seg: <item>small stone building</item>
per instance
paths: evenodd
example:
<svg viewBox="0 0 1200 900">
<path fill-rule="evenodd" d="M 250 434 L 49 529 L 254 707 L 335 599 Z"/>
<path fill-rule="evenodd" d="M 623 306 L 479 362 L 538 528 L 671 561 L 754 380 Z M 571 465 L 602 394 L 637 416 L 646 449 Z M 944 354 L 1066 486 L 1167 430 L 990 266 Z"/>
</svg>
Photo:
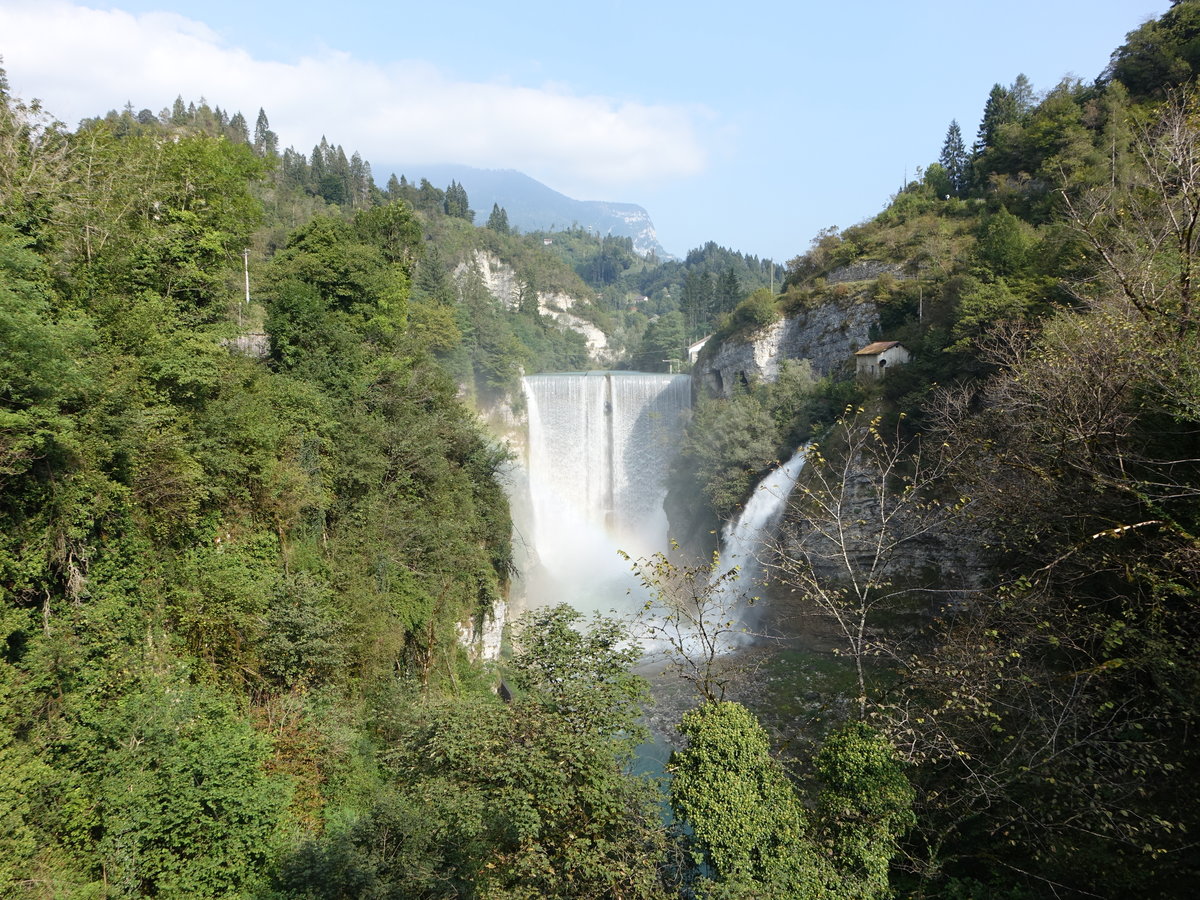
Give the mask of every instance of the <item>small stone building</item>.
<svg viewBox="0 0 1200 900">
<path fill-rule="evenodd" d="M 875 379 L 882 378 L 888 368 L 907 363 L 911 357 L 910 352 L 897 341 L 877 341 L 869 344 L 856 352 L 856 373 L 861 377 Z"/>
</svg>

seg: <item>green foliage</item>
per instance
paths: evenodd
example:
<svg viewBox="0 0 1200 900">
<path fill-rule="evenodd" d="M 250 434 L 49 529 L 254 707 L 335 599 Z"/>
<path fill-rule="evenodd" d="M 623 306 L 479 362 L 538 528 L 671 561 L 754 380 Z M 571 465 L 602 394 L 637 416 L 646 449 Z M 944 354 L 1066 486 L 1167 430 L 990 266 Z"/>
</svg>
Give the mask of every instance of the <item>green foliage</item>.
<svg viewBox="0 0 1200 900">
<path fill-rule="evenodd" d="M 630 672 L 642 653 L 628 638 L 627 630 L 619 621 L 597 617 L 583 629 L 577 625 L 584 617 L 565 603 L 547 610 L 527 613 L 517 623 L 514 639 L 517 652 L 512 664 L 515 684 L 525 692 L 528 698 L 546 707 L 575 730 L 602 736 L 621 746 L 626 760 L 646 735 L 638 720 L 642 707 L 649 699 L 648 683 Z"/>
<path fill-rule="evenodd" d="M 27 103 L 9 93 L 6 74 L 0 67 L 0 223 L 10 225 L 28 237 L 37 237 L 49 222 L 56 219 L 56 209 L 64 199 L 70 179 L 70 144 L 65 127 L 49 115 L 37 100 Z"/>
<path fill-rule="evenodd" d="M 647 372 L 662 371 L 669 371 L 672 361 L 678 362 L 682 361 L 685 349 L 685 330 L 683 314 L 679 312 L 672 312 L 661 315 L 648 324 L 644 333 L 639 351 L 633 358 L 634 369 Z"/>
<path fill-rule="evenodd" d="M 717 884 L 729 887 L 728 896 L 756 896 L 822 897 L 832 878 L 807 839 L 808 827 L 804 810 L 780 764 L 771 757 L 766 733 L 746 708 L 733 702 L 706 703 L 685 714 L 679 729 L 688 738 L 688 747 L 672 755 L 671 803 L 677 817 L 691 827 L 694 865 L 708 867 Z"/>
<path fill-rule="evenodd" d="M 713 514 L 722 521 L 731 517 L 740 507 L 761 475 L 778 461 L 779 434 L 774 420 L 753 394 L 745 392 L 730 399 L 703 399 L 694 408 L 676 470 L 695 481 Z"/>
<path fill-rule="evenodd" d="M 95 125 L 74 135 L 76 164 L 86 173 L 82 195 L 67 211 L 68 221 L 77 231 L 69 237 L 96 285 L 125 293 L 147 290 L 181 302 L 191 317 L 198 316 L 209 322 L 223 314 L 228 291 L 224 273 L 239 260 L 252 232 L 261 222 L 261 208 L 252 198 L 247 183 L 263 174 L 263 165 L 247 147 L 195 134 L 167 142 L 146 135 L 115 139 L 104 125 Z M 113 175 L 108 181 L 101 177 L 106 170 Z"/>
<path fill-rule="evenodd" d="M 374 207 L 356 213 L 352 222 L 355 233 L 363 243 L 377 247 L 388 263 L 399 265 L 406 277 L 411 277 L 421 254 L 422 235 L 419 224 L 408 207 L 402 203 L 394 202 L 387 205 Z"/>
<path fill-rule="evenodd" d="M 492 211 L 489 216 L 486 227 L 500 234 L 505 235 L 509 234 L 510 228 L 507 211 L 494 202 Z"/>
<path fill-rule="evenodd" d="M 939 161 L 950 187 L 950 193 L 960 195 L 965 191 L 968 181 L 968 156 L 963 140 L 961 130 L 956 120 L 952 120 L 950 125 L 940 154 Z"/>
<path fill-rule="evenodd" d="M 954 491 L 970 497 L 974 514 L 991 535 L 997 583 L 980 592 L 969 615 L 949 618 L 922 659 L 907 670 L 906 689 L 925 696 L 913 728 L 932 755 L 924 769 L 930 794 L 921 812 L 922 825 L 955 832 L 954 847 L 969 858 L 1008 859 L 1019 853 L 1024 870 L 1092 892 L 1140 889 L 1169 897 L 1174 883 L 1191 877 L 1191 866 L 1176 868 L 1156 853 L 1193 825 L 1189 802 L 1175 803 L 1157 787 L 1192 765 L 1190 745 L 1170 736 L 1194 715 L 1193 702 L 1171 685 L 1196 678 L 1193 657 L 1178 643 L 1194 612 L 1174 586 L 1190 583 L 1191 531 L 1195 493 L 1189 446 L 1193 412 L 1164 413 L 1195 387 L 1163 382 L 1162 329 L 1176 326 L 1142 320 L 1134 308 L 1110 297 L 1084 313 L 1060 312 L 1034 338 L 1014 332 L 997 345 L 1009 364 L 971 400 L 980 404 L 972 415 L 959 405 L 952 430 L 938 436 L 955 462 Z M 947 790 L 955 774 L 985 766 L 994 787 L 967 791 Z M 953 749 L 930 737 L 931 726 L 954 736 Z M 1064 727 L 1077 737 L 1063 744 L 1056 737 Z M 1176 783 L 1171 794 L 1191 790 Z"/>
<path fill-rule="evenodd" d="M 451 181 L 444 194 L 444 210 L 446 215 L 452 218 L 457 218 L 472 222 L 475 214 L 473 210 L 469 210 L 469 202 L 467 194 L 463 186 L 455 181 Z"/>
<path fill-rule="evenodd" d="M 700 895 L 740 897 L 775 896 L 865 900 L 890 896 L 889 865 L 898 850 L 898 840 L 913 823 L 913 794 L 890 743 L 866 724 L 853 722 L 828 737 L 816 759 L 816 770 L 823 782 L 811 819 L 801 797 L 778 761 L 772 758 L 766 732 L 746 707 L 730 702 L 707 702 L 685 714 L 679 728 L 688 740 L 687 747 L 672 754 L 671 804 L 678 818 L 689 827 L 692 859 L 703 874 Z"/>
<path fill-rule="evenodd" d="M 0 342 L 6 350 L 0 359 L 0 459 L 0 485 L 12 485 L 12 477 L 26 474 L 37 460 L 63 454 L 70 445 L 71 419 L 65 415 L 65 405 L 79 398 L 86 385 L 86 376 L 75 358 L 86 336 L 85 325 L 68 321 L 56 322 L 50 304 L 53 295 L 48 288 L 40 257 L 26 248 L 28 242 L 8 226 L 0 226 Z"/>
<path fill-rule="evenodd" d="M 176 125 L 125 112 L 87 123 L 70 138 L 72 154 L 50 158 L 61 133 L 4 94 L 0 179 L 0 565 L 0 758 L 3 762 L 0 892 L 36 889 L 53 896 L 245 896 L 255 893 L 297 828 L 369 808 L 380 790 L 370 698 L 389 697 L 396 681 L 461 681 L 458 627 L 490 612 L 511 569 L 507 502 L 495 476 L 505 454 L 487 440 L 427 351 L 426 335 L 407 321 L 407 296 L 424 237 L 410 209 L 400 204 L 365 209 L 363 196 L 346 196 L 357 216 L 318 215 L 287 240 L 265 276 L 253 265 L 255 293 L 270 309 L 241 303 L 243 252 L 263 215 L 255 194 L 269 197 L 278 215 L 286 182 L 256 183 L 276 149 L 263 114 L 257 148 L 219 136 L 231 120 L 204 105 L 175 109 Z M 267 363 L 232 352 L 234 336 L 266 319 L 273 352 Z M 320 174 L 322 190 L 340 195 L 361 181 L 363 163 L 354 155 L 348 181 L 333 169 Z M 321 148 L 321 167 L 345 157 Z"/>
<path fill-rule="evenodd" d="M 299 896 L 668 896 L 671 857 L 655 790 L 626 774 L 645 685 L 629 673 L 635 654 L 611 622 L 585 629 L 564 609 L 540 612 L 518 637 L 510 705 L 484 694 L 457 636 L 501 600 L 511 565 L 507 502 L 495 476 L 505 459 L 457 397 L 510 392 L 519 372 L 586 365 L 584 341 L 544 317 L 538 298 L 564 291 L 642 365 L 677 356 L 691 336 L 748 333 L 776 321 L 775 264 L 708 244 L 671 263 L 637 257 L 629 241 L 571 230 L 553 238 L 510 234 L 501 208 L 477 230 L 463 189 L 389 180 L 386 206 L 364 159 L 323 138 L 309 155 L 280 147 L 269 123 L 180 98 L 159 116 L 127 107 L 68 130 L 0 80 L 0 892 L 65 896 L 258 896 L 276 868 L 278 891 Z M 770 755 L 765 733 L 740 706 L 709 704 L 684 719 L 690 743 L 676 755 L 675 809 L 691 829 L 698 895 L 880 897 L 916 791 L 917 824 L 906 845 L 926 896 L 1029 896 L 1043 890 L 1181 897 L 1194 881 L 1196 684 L 1197 372 L 1195 364 L 1194 232 L 1195 105 L 1181 95 L 1159 110 L 1143 105 L 1193 78 L 1199 4 L 1186 0 L 1130 34 L 1100 83 L 1064 82 L 1037 99 L 1024 76 L 988 95 L 973 154 L 949 133 L 944 155 L 868 224 L 824 231 L 788 267 L 786 309 L 853 292 L 880 305 L 883 329 L 918 355 L 875 390 L 893 413 L 937 397 L 921 424 L 940 427 L 955 496 L 978 513 L 979 528 L 961 530 L 992 575 L 894 657 L 906 667 L 879 719 L 918 764 L 902 771 L 888 742 L 861 723 L 834 734 L 813 763 L 823 791 L 805 799 Z M 698 404 L 672 489 L 713 517 L 729 517 L 760 476 L 859 393 L 784 364 L 777 381 Z M 479 251 L 500 258 L 518 274 L 514 298 L 493 298 L 470 263 Z M 823 275 L 858 259 L 893 263 L 895 275 L 860 286 L 823 284 Z M 266 324 L 272 352 L 265 362 L 232 351 L 236 337 Z M 249 246 L 255 304 L 241 303 L 243 251 Z M 913 469 L 900 467 L 889 484 L 905 489 Z"/>
<path fill-rule="evenodd" d="M 1000 127 L 1016 121 L 1021 113 L 1017 99 L 1012 89 L 1006 89 L 997 83 L 993 85 L 985 106 L 975 148 L 977 153 L 994 145 Z"/>
<path fill-rule="evenodd" d="M 760 288 L 740 302 L 730 314 L 722 317 L 719 327 L 712 337 L 714 343 L 749 336 L 763 329 L 778 320 L 781 314 L 775 298 L 768 289 Z"/>
<path fill-rule="evenodd" d="M 964 276 L 953 283 L 958 293 L 958 303 L 957 320 L 952 331 L 952 337 L 957 339 L 950 349 L 966 351 L 970 349 L 972 341 L 1000 323 L 1008 321 L 1020 321 L 1024 316 L 1025 309 L 1021 298 L 1011 290 L 1006 282 L 999 278 L 988 282 L 969 276 Z"/>
<path fill-rule="evenodd" d="M 275 593 L 265 619 L 260 647 L 263 674 L 285 687 L 315 684 L 331 679 L 345 662 L 343 627 L 335 615 L 335 609 L 329 587 L 305 572 L 287 576 Z"/>
<path fill-rule="evenodd" d="M 985 219 L 976 252 L 981 260 L 996 274 L 1002 277 L 1018 277 L 1026 273 L 1033 262 L 1037 249 L 1037 239 L 1032 227 L 1001 207 L 997 212 Z"/>
<path fill-rule="evenodd" d="M 1159 98 L 1169 89 L 1193 81 L 1200 68 L 1200 7 L 1192 0 L 1179 0 L 1161 18 L 1149 20 L 1126 36 L 1126 43 L 1114 52 L 1106 75 L 1127 87 L 1134 96 Z"/>
<path fill-rule="evenodd" d="M 831 387 L 827 382 L 819 387 L 808 363 L 785 362 L 775 383 L 752 386 L 734 392 L 731 397 L 702 397 L 696 404 L 671 475 L 671 492 L 674 497 L 687 498 L 688 515 L 724 522 L 734 515 L 766 472 L 791 455 L 799 443 L 810 435 L 813 422 L 827 413 L 821 392 Z"/>
<path fill-rule="evenodd" d="M 235 713 L 228 701 L 202 688 L 168 680 L 151 679 L 126 694 L 94 724 L 102 730 L 98 757 L 83 764 L 96 780 L 91 832 L 107 883 L 120 894 L 172 897 L 217 897 L 241 891 L 258 881 L 279 840 L 280 816 L 287 802 L 287 785 L 267 776 L 263 769 L 268 753 L 268 742 Z"/>
<path fill-rule="evenodd" d="M 666 842 L 658 814 L 658 793 L 645 781 L 622 774 L 622 764 L 628 759 L 645 682 L 628 671 L 637 656 L 619 625 L 599 619 L 583 632 L 573 629 L 579 615 L 564 606 L 525 618 L 514 667 L 522 692 L 508 705 L 493 696 L 461 699 L 412 709 L 396 721 L 386 767 L 391 783 L 366 814 L 349 826 L 303 848 L 285 865 L 280 884 L 291 893 L 311 897 L 382 896 L 559 897 L 665 897 Z"/>
<path fill-rule="evenodd" d="M 817 798 L 816 812 L 822 837 L 838 866 L 862 884 L 863 896 L 888 896 L 890 861 L 899 849 L 899 838 L 917 822 L 912 809 L 915 793 L 902 769 L 893 745 L 865 722 L 851 721 L 827 738 L 815 760 L 815 769 L 824 786 Z"/>
<path fill-rule="evenodd" d="M 599 245 L 590 257 L 576 266 L 576 270 L 584 281 L 592 285 L 603 286 L 612 284 L 628 269 L 634 264 L 635 260 L 631 238 L 606 235 L 600 240 Z"/>
</svg>

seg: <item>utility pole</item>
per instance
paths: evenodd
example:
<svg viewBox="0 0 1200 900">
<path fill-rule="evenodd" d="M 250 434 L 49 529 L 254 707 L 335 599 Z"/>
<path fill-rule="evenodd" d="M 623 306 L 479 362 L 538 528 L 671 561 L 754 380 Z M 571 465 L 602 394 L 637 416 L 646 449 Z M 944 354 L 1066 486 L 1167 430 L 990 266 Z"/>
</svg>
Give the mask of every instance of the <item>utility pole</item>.
<svg viewBox="0 0 1200 900">
<path fill-rule="evenodd" d="M 250 286 L 248 266 L 249 248 L 243 250 L 244 272 L 244 282 L 245 292 L 244 303 L 239 304 L 238 313 L 238 318 L 239 332 L 243 327 L 243 309 L 248 307 L 250 300 Z"/>
</svg>

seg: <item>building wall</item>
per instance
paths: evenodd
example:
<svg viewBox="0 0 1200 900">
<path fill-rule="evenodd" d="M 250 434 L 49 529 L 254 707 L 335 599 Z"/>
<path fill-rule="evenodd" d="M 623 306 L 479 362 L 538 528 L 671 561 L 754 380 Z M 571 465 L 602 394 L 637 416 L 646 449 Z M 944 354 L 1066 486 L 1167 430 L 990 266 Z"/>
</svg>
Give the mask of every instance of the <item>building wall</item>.
<svg viewBox="0 0 1200 900">
<path fill-rule="evenodd" d="M 911 355 L 901 344 L 877 354 L 856 357 L 856 370 L 859 375 L 872 378 L 881 378 L 888 368 L 909 362 Z"/>
</svg>

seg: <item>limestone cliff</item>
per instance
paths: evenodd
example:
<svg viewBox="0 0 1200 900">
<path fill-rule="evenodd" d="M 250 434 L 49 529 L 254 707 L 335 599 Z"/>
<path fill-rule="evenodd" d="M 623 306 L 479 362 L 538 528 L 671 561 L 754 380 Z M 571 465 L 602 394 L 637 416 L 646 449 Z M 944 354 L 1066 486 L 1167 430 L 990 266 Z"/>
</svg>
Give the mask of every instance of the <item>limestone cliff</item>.
<svg viewBox="0 0 1200 900">
<path fill-rule="evenodd" d="M 809 359 L 818 375 L 825 376 L 851 364 L 854 352 L 869 342 L 871 330 L 879 325 L 878 306 L 863 297 L 849 295 L 782 318 L 754 333 L 705 347 L 697 361 L 693 375 L 704 388 L 714 393 L 728 395 L 737 384 L 754 380 L 773 381 L 777 378 L 781 361 L 789 359 Z"/>
<path fill-rule="evenodd" d="M 538 307 L 542 315 L 553 320 L 563 327 L 581 334 L 586 339 L 589 355 L 597 368 L 613 363 L 615 353 L 609 345 L 607 336 L 596 326 L 571 311 L 578 299 L 563 292 L 538 292 Z M 509 309 L 514 309 L 518 301 L 520 286 L 515 270 L 493 254 L 480 250 L 474 250 L 471 260 L 459 264 L 454 272 L 456 278 L 463 277 L 472 265 L 477 267 L 483 282 L 490 294 Z"/>
</svg>

